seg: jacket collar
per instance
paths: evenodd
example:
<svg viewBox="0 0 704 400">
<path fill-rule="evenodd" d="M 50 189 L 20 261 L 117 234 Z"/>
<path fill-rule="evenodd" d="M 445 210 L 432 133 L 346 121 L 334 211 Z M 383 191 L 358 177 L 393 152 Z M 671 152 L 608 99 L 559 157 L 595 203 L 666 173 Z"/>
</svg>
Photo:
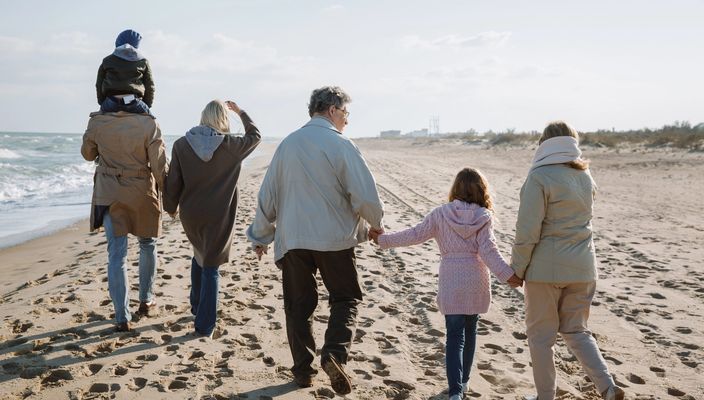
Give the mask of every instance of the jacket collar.
<svg viewBox="0 0 704 400">
<path fill-rule="evenodd" d="M 332 122 L 325 118 L 323 117 L 315 116 L 311 118 L 311 120 L 304 126 L 315 126 L 324 128 L 329 129 L 333 131 L 338 134 L 342 135 L 342 133 L 336 129 Z"/>
</svg>

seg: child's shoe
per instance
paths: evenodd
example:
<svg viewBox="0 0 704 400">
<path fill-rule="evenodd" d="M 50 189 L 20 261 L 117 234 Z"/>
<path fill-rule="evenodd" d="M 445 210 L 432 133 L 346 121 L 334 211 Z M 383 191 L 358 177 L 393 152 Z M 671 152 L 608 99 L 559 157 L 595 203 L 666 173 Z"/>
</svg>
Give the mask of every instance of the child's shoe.
<svg viewBox="0 0 704 400">
<path fill-rule="evenodd" d="M 449 399 L 450 400 L 462 400 L 462 395 L 460 394 L 455 394 L 457 395 L 450 396 Z"/>
<path fill-rule="evenodd" d="M 469 391 L 469 382 L 467 381 L 462 383 L 462 393 L 463 395 Z"/>
</svg>

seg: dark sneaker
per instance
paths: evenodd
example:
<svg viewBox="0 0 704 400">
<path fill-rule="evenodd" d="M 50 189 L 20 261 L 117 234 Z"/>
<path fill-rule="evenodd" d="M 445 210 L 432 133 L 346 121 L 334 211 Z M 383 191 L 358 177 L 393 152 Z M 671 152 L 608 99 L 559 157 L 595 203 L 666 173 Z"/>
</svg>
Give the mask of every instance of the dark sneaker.
<svg viewBox="0 0 704 400">
<path fill-rule="evenodd" d="M 140 302 L 140 305 L 137 311 L 138 315 L 150 317 L 155 315 L 158 308 L 157 309 L 157 304 L 156 300 L 152 300 L 152 301 L 148 303 L 146 302 Z"/>
<path fill-rule="evenodd" d="M 294 381 L 298 387 L 303 388 L 313 387 L 312 379 L 312 375 L 294 375 Z"/>
<path fill-rule="evenodd" d="M 350 393 L 352 388 L 349 376 L 344 372 L 343 368 L 333 357 L 329 357 L 322 362 L 322 368 L 329 377 L 331 382 L 331 386 L 336 393 L 344 395 Z"/>
<path fill-rule="evenodd" d="M 125 322 L 123 323 L 118 323 L 115 328 L 115 331 L 118 332 L 127 332 L 131 331 L 131 327 L 129 322 Z"/>
</svg>

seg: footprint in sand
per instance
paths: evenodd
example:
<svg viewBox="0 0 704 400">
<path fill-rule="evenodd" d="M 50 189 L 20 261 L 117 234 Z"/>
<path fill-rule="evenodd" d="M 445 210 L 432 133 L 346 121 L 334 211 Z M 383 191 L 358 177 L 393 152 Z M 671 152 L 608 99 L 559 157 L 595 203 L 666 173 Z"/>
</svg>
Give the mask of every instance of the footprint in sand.
<svg viewBox="0 0 704 400">
<path fill-rule="evenodd" d="M 147 379 L 140 377 L 134 377 L 132 383 L 128 384 L 128 388 L 133 391 L 138 391 L 144 388 L 146 385 L 148 381 Z"/>
<path fill-rule="evenodd" d="M 635 384 L 639 384 L 641 385 L 646 383 L 644 379 L 637 375 L 632 373 L 629 373 L 626 377 L 628 381 Z"/>
<path fill-rule="evenodd" d="M 184 389 L 188 387 L 187 380 L 188 382 L 188 377 L 182 376 L 177 376 L 175 380 L 170 383 L 168 387 L 169 390 L 173 390 Z"/>
<path fill-rule="evenodd" d="M 665 369 L 658 367 L 652 366 L 648 369 L 650 369 L 650 371 L 654 372 L 657 377 L 665 377 L 666 373 Z"/>
</svg>

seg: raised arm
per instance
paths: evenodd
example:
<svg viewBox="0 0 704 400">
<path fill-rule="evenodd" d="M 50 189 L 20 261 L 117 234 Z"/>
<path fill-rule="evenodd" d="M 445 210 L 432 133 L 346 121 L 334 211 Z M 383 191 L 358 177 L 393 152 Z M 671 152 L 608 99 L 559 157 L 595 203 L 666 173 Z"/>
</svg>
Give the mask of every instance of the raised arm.
<svg viewBox="0 0 704 400">
<path fill-rule="evenodd" d="M 415 226 L 399 232 L 379 235 L 378 238 L 378 243 L 381 248 L 384 249 L 395 247 L 408 246 L 422 243 L 434 237 L 436 233 L 437 226 L 435 214 L 438 212 L 434 210 L 423 219 L 423 221 Z"/>
<path fill-rule="evenodd" d="M 540 240 L 543 220 L 544 220 L 548 199 L 543 186 L 535 176 L 531 174 L 527 178 L 521 190 L 520 197 L 520 203 L 516 225 L 516 231 L 512 253 L 511 266 L 519 278 L 524 279 L 526 271 L 531 260 L 533 249 Z"/>
<path fill-rule="evenodd" d="M 258 145 L 261 141 L 261 135 L 259 130 L 247 113 L 243 110 L 233 101 L 229 100 L 225 102 L 228 108 L 239 115 L 245 129 L 245 133 L 244 137 L 236 138 L 238 140 L 233 141 L 232 151 L 241 156 L 242 159 L 246 158 Z"/>
</svg>

